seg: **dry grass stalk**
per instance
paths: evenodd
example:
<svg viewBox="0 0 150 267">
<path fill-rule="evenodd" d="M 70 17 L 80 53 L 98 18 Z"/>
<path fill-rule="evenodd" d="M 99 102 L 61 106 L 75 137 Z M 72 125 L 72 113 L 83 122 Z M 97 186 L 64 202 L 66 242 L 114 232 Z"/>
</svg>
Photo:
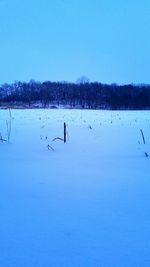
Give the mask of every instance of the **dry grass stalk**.
<svg viewBox="0 0 150 267">
<path fill-rule="evenodd" d="M 48 146 L 48 150 L 50 150 L 54 151 L 53 147 L 48 144 L 47 148 Z"/>
<path fill-rule="evenodd" d="M 9 144 L 10 141 L 11 132 L 12 126 L 12 117 L 10 107 L 9 110 L 9 121 L 6 120 L 7 134 L 7 140 Z"/>
</svg>

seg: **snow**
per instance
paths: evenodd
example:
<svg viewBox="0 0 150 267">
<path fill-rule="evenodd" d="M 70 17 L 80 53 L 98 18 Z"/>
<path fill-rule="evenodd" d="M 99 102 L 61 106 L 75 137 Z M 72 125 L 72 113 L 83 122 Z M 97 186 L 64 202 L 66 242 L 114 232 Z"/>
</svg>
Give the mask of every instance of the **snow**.
<svg viewBox="0 0 150 267">
<path fill-rule="evenodd" d="M 149 158 L 144 157 L 146 151 L 150 156 L 150 111 L 100 111 L 31 109 L 33 110 L 12 110 L 12 127 L 10 143 L 0 142 L 0 213 L 0 266 L 5 267 L 85 267 L 146 267 L 150 266 L 150 165 Z M 6 120 L 9 121 L 9 110 L 0 110 L 0 131 L 3 138 L 7 138 Z M 61 140 L 51 141 L 54 137 L 63 137 L 63 122 L 67 122 L 68 137 L 69 139 L 65 145 Z M 144 146 L 140 129 L 144 132 L 146 143 Z M 54 151 L 46 149 L 48 144 L 52 146 Z"/>
</svg>

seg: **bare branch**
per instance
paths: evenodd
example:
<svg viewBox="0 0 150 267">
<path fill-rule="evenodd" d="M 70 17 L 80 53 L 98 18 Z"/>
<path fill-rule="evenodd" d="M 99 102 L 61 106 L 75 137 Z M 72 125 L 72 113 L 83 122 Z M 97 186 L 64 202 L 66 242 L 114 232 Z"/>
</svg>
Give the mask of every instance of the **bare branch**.
<svg viewBox="0 0 150 267">
<path fill-rule="evenodd" d="M 57 137 L 53 139 L 52 142 L 56 140 L 59 140 L 64 141 L 64 139 L 59 137 Z"/>
</svg>

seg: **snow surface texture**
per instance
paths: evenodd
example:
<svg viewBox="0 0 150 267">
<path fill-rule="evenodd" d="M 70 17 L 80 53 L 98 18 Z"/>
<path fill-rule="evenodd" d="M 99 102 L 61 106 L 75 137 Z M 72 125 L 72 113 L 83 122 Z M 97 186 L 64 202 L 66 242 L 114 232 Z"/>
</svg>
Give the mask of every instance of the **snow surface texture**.
<svg viewBox="0 0 150 267">
<path fill-rule="evenodd" d="M 150 153 L 150 111 L 140 111 L 132 112 L 118 111 L 114 112 L 106 111 L 58 110 L 12 110 L 12 130 L 9 144 L 0 142 L 0 267 L 7 267 L 117 267 L 150 267 L 150 158 L 145 156 L 145 152 Z M 8 110 L 0 110 L 0 131 L 3 138 L 7 138 L 6 121 L 10 119 Z M 65 145 L 61 140 L 51 141 L 54 137 L 63 137 L 63 125 L 66 121 L 69 140 Z M 140 129 L 144 132 L 146 143 L 144 146 Z M 53 147 L 54 151 L 47 149 L 48 144 Z"/>
</svg>

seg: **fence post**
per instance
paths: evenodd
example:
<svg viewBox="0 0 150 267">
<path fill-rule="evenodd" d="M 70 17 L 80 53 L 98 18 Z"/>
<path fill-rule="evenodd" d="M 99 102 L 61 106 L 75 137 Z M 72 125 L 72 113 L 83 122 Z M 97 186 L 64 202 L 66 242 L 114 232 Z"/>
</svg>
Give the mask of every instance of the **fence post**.
<svg viewBox="0 0 150 267">
<path fill-rule="evenodd" d="M 64 143 L 66 143 L 66 123 L 64 121 Z"/>
</svg>

